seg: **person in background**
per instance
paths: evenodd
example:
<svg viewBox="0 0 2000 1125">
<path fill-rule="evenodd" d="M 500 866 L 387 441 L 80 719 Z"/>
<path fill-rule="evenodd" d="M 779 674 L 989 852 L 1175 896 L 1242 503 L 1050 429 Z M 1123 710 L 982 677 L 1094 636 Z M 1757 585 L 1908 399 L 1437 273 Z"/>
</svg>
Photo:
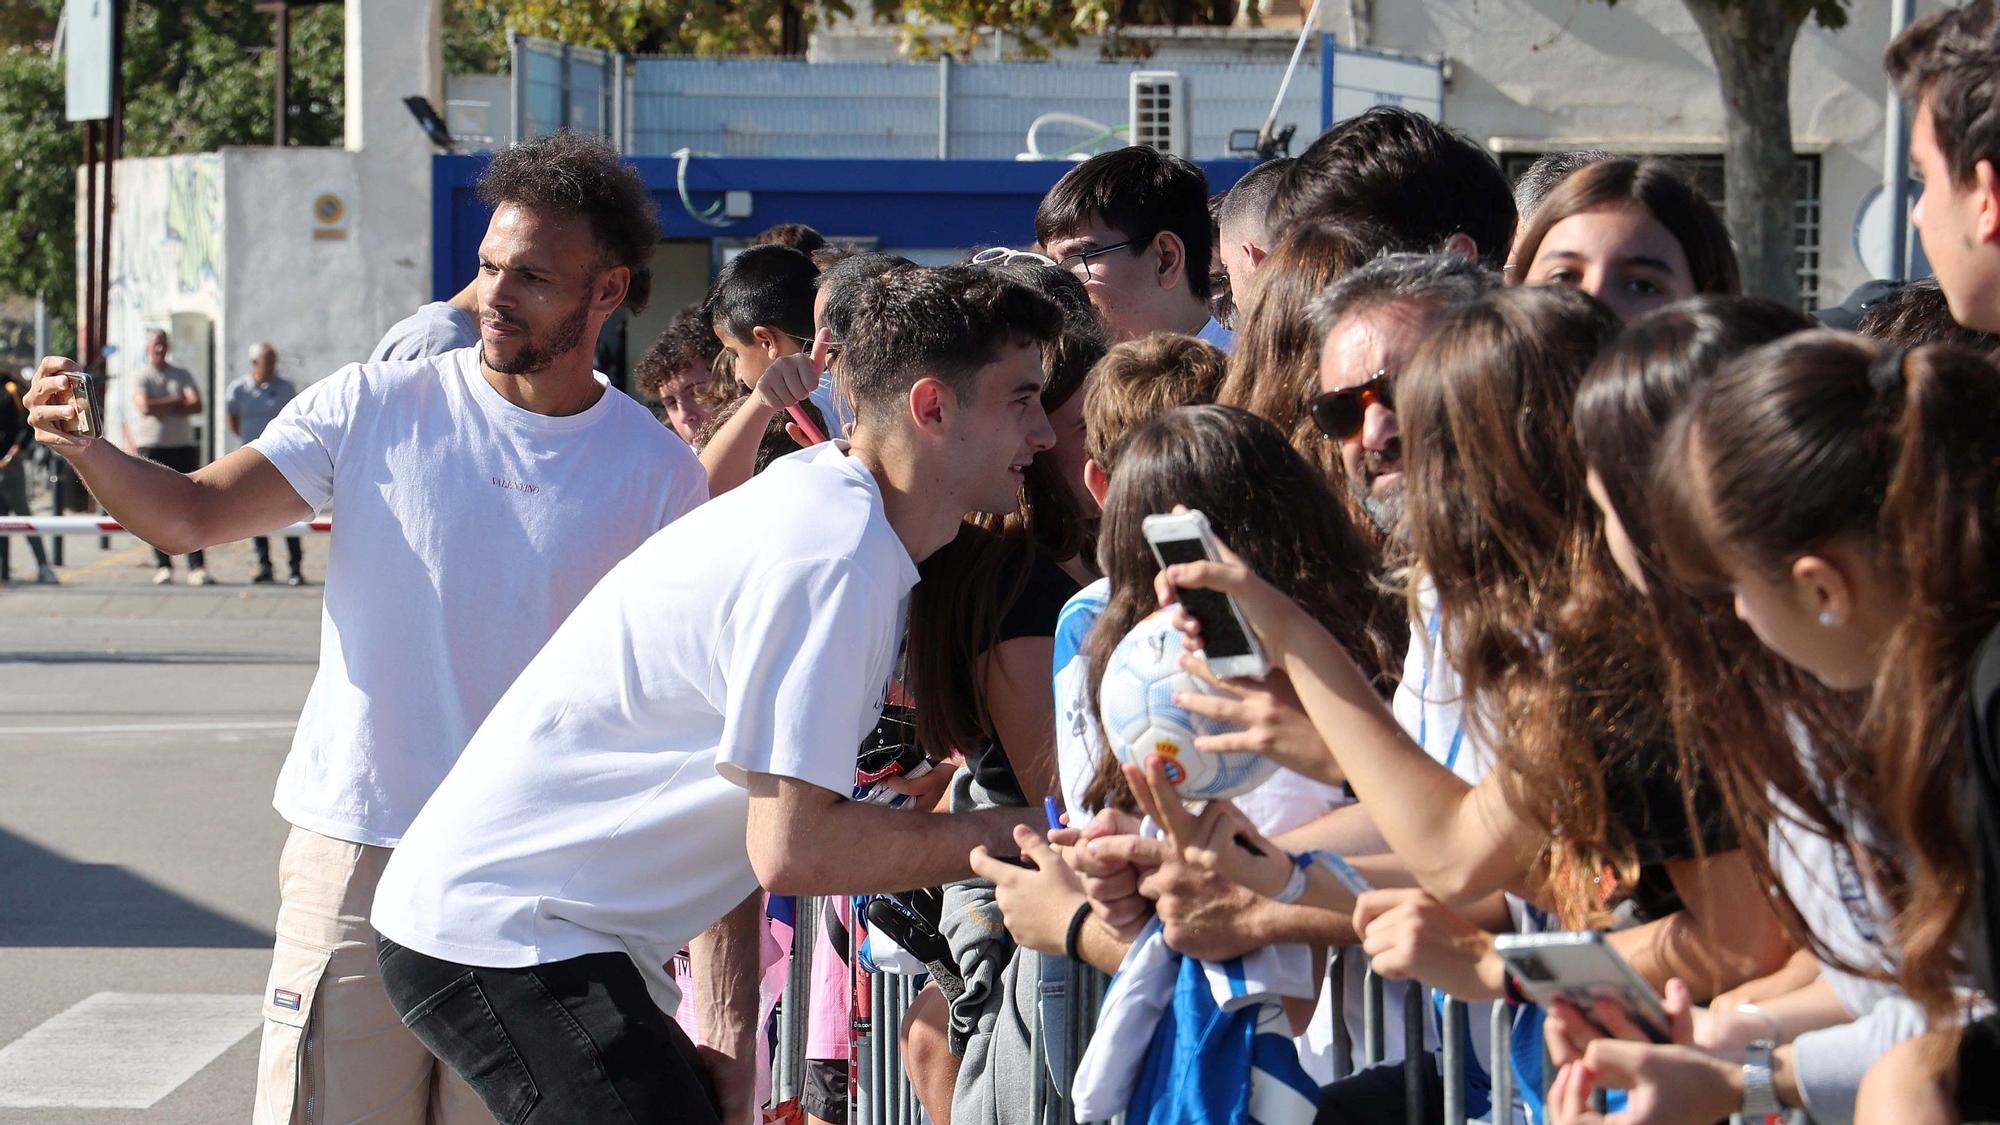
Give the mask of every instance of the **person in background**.
<svg viewBox="0 0 2000 1125">
<path fill-rule="evenodd" d="M 1517 223 L 1513 193 L 1494 158 L 1467 136 L 1417 113 L 1399 107 L 1379 106 L 1333 125 L 1285 169 L 1271 200 L 1266 229 L 1283 232 L 1310 218 L 1330 218 L 1380 229 L 1388 235 L 1391 249 L 1421 253 L 1447 251 L 1467 256 L 1496 271 L 1505 262 Z"/>
<path fill-rule="evenodd" d="M 757 235 L 753 241 L 756 246 L 772 245 L 790 248 L 811 257 L 828 248 L 829 244 L 823 235 L 810 226 L 799 223 L 781 223 L 768 228 Z"/>
<path fill-rule="evenodd" d="M 26 452 L 33 440 L 32 431 L 26 423 L 26 412 L 21 399 L 28 380 L 8 378 L 0 386 L 0 515 L 28 516 Z M 48 562 L 41 536 L 27 536 L 27 541 L 37 566 L 37 582 L 51 585 L 59 580 Z M 10 581 L 12 537 L 0 536 L 0 582 Z"/>
<path fill-rule="evenodd" d="M 1612 153 L 1596 149 L 1554 151 L 1537 158 L 1515 183 L 1514 196 L 1517 213 L 1516 238 L 1532 224 L 1535 214 L 1560 182 L 1573 172 L 1590 164 L 1614 158 Z M 1521 268 L 1510 251 L 1509 260 L 1502 272 L 1510 276 Z"/>
<path fill-rule="evenodd" d="M 1247 173 L 1223 195 L 1215 217 L 1218 233 L 1216 257 L 1225 271 L 1234 305 L 1240 309 L 1249 303 L 1251 278 L 1275 242 L 1268 220 L 1269 205 L 1283 175 L 1293 162 L 1292 157 L 1266 161 Z"/>
<path fill-rule="evenodd" d="M 635 389 L 641 397 L 659 400 L 662 420 L 689 444 L 699 450 L 701 433 L 715 413 L 703 392 L 713 380 L 710 362 L 720 346 L 707 317 L 698 305 L 681 310 L 667 328 L 640 358 L 635 370 Z"/>
<path fill-rule="evenodd" d="M 1145 146 L 1134 146 L 1094 156 L 1067 172 L 1042 200 L 1035 218 L 1036 237 L 1049 257 L 1081 280 L 1112 344 L 1161 331 L 1187 333 L 1229 351 L 1234 335 L 1213 318 L 1208 307 L 1212 235 L 1206 178 L 1199 166 Z"/>
<path fill-rule="evenodd" d="M 1621 159 L 1599 161 L 1574 172 L 1558 184 L 1522 231 L 1513 255 L 1520 269 L 1508 278 L 1511 285 L 1568 285 L 1598 298 L 1625 320 L 1693 295 L 1738 295 L 1741 291 L 1740 273 L 1728 232 L 1715 210 L 1674 166 L 1664 161 Z"/>
<path fill-rule="evenodd" d="M 138 455 L 181 473 L 190 473 L 200 467 L 200 454 L 195 442 L 191 419 L 203 411 L 204 401 L 192 373 L 169 363 L 170 338 L 165 330 L 153 329 L 147 333 L 147 367 L 138 372 L 132 402 L 139 418 L 132 429 Z M 199 549 L 188 552 L 188 586 L 213 586 L 214 580 L 205 567 L 205 552 Z M 156 546 L 154 552 L 156 571 L 152 580 L 157 586 L 172 583 L 174 575 L 170 555 Z"/>
<path fill-rule="evenodd" d="M 226 395 L 225 406 L 231 432 L 242 444 L 256 441 L 270 423 L 298 393 L 293 383 L 277 374 L 278 356 L 271 344 L 262 342 L 250 346 L 250 374 L 231 384 Z M 270 554 L 270 542 L 268 536 L 257 536 L 252 539 L 258 567 L 252 580 L 254 584 L 269 584 L 275 581 Z M 300 537 L 288 534 L 285 538 L 288 562 L 288 585 L 296 587 L 305 584 L 302 569 L 302 545 Z"/>
</svg>

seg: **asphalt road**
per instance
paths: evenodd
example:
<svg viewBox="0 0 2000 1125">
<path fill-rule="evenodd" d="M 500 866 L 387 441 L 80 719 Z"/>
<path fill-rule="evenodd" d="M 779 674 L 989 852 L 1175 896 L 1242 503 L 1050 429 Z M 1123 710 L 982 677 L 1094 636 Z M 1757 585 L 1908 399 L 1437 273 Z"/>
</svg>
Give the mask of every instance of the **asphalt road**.
<svg viewBox="0 0 2000 1125">
<path fill-rule="evenodd" d="M 286 826 L 269 806 L 272 787 L 317 663 L 320 590 L 246 585 L 253 565 L 247 543 L 210 551 L 209 568 L 225 584 L 210 588 L 154 587 L 149 553 L 122 536 L 102 551 L 95 537 L 71 537 L 61 586 L 0 585 L 0 1123 L 247 1122 L 254 1080 L 259 1010 L 277 901 L 275 869 Z M 325 538 L 308 542 L 308 575 L 322 574 Z M 33 574 L 23 542 L 14 541 L 14 575 Z"/>
</svg>

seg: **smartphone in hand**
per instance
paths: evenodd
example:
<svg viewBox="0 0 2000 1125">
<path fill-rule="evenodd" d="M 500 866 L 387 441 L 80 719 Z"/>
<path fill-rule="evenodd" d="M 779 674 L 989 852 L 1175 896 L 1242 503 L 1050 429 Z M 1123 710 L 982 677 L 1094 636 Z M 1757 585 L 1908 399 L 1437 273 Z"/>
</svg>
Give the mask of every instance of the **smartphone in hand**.
<svg viewBox="0 0 2000 1125">
<path fill-rule="evenodd" d="M 1672 1022 L 1656 992 L 1598 931 L 1577 931 L 1528 934 L 1504 934 L 1495 937 L 1495 950 L 1527 998 L 1542 1006 L 1560 998 L 1576 1006 L 1588 1019 L 1597 1001 L 1610 999 L 1656 1043 L 1671 1043 Z"/>
<path fill-rule="evenodd" d="M 1176 590 L 1183 608 L 1200 622 L 1204 655 L 1211 669 L 1220 677 L 1262 679 L 1269 671 L 1269 662 L 1233 598 L 1217 590 Z M 1161 567 L 1220 558 L 1217 542 L 1204 512 L 1194 511 L 1149 515 L 1142 521 L 1142 532 Z"/>
</svg>

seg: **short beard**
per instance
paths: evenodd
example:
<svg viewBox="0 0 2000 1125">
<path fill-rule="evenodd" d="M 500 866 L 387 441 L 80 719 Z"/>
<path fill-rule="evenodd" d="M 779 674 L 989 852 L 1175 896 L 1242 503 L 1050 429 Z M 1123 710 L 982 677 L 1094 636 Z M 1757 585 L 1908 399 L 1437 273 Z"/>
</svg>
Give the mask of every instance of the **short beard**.
<svg viewBox="0 0 2000 1125">
<path fill-rule="evenodd" d="M 1399 481 L 1387 490 L 1379 491 L 1361 480 L 1349 479 L 1350 494 L 1379 533 L 1392 540 L 1397 538 L 1405 510 L 1405 495 L 1404 482 Z"/>
<path fill-rule="evenodd" d="M 529 334 L 514 357 L 504 363 L 496 361 L 482 341 L 480 358 L 492 371 L 509 375 L 531 375 L 546 369 L 554 360 L 576 348 L 582 340 L 588 321 L 589 300 L 587 295 L 575 305 L 573 312 L 561 320 L 554 328 L 547 343 L 538 345 Z M 505 322 L 519 325 L 516 321 Z"/>
</svg>

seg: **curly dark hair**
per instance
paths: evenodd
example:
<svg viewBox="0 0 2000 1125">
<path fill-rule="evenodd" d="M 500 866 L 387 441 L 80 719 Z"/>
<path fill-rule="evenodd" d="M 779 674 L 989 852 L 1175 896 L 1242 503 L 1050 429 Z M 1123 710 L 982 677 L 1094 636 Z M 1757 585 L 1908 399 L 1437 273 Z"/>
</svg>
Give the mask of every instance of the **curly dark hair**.
<svg viewBox="0 0 2000 1125">
<path fill-rule="evenodd" d="M 653 198 L 638 170 L 601 139 L 565 129 L 514 146 L 495 155 L 478 180 L 477 193 L 481 204 L 493 211 L 504 205 L 583 216 L 588 221 L 601 252 L 600 269 L 623 264 L 631 273 L 624 305 L 635 313 L 643 311 L 649 299 L 652 279 L 649 262 L 662 235 Z"/>
<path fill-rule="evenodd" d="M 700 304 L 684 307 L 639 360 L 634 370 L 634 386 L 639 395 L 648 399 L 659 399 L 661 388 L 696 362 L 709 363 L 721 346 Z"/>
</svg>

